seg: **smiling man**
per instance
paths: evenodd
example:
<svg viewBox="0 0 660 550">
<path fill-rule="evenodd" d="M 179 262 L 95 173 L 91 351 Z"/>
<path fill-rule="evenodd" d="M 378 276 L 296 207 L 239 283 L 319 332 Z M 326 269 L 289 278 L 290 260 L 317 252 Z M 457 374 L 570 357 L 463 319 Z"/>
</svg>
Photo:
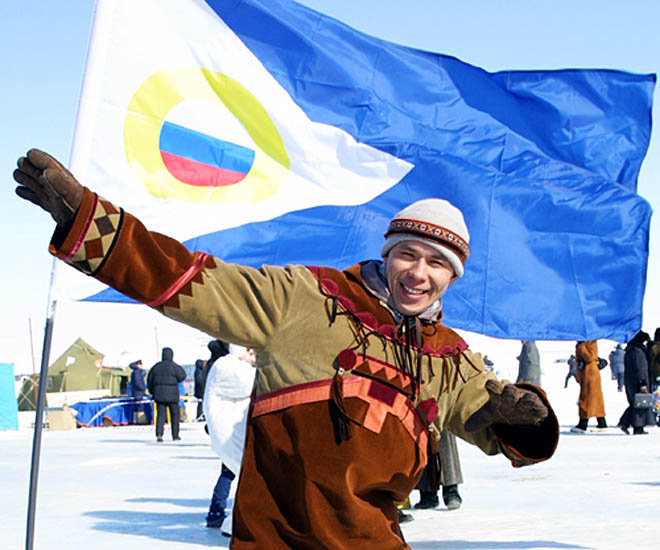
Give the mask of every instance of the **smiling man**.
<svg viewBox="0 0 660 550">
<path fill-rule="evenodd" d="M 14 177 L 19 184 L 17 194 L 49 211 L 57 223 L 49 250 L 68 264 L 167 315 L 220 339 L 256 349 L 257 369 L 234 510 L 231 549 L 408 549 L 397 521 L 396 501 L 403 501 L 415 486 L 428 461 L 433 479 L 439 484 L 438 435 L 444 427 L 489 454 L 502 453 L 517 467 L 545 460 L 553 454 L 558 438 L 558 423 L 542 390 L 529 384 L 501 384 L 485 369 L 480 355 L 471 353 L 459 335 L 441 323 L 443 293 L 462 273 L 469 254 L 469 234 L 460 211 L 443 199 L 428 199 L 412 204 L 392 218 L 382 250 L 383 260 L 368 260 L 342 271 L 314 266 L 263 266 L 259 269 L 227 263 L 207 254 L 189 252 L 180 242 L 146 229 L 138 219 L 79 184 L 61 164 L 42 151 L 32 150 L 19 161 Z"/>
<path fill-rule="evenodd" d="M 429 314 L 436 317 L 441 310 L 438 301 L 450 284 L 463 275 L 463 266 L 469 254 L 469 234 L 461 212 L 447 201 L 439 199 L 426 199 L 415 203 L 398 213 L 390 224 L 381 253 L 386 260 L 386 278 L 395 308 L 400 314 L 413 316 L 421 314 L 430 307 L 437 303 L 436 309 Z"/>
</svg>

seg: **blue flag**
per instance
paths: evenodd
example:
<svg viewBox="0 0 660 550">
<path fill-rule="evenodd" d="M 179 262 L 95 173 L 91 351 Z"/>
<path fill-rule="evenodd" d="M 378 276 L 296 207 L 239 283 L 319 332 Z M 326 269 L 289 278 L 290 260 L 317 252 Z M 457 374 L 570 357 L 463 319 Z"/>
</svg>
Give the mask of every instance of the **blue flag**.
<svg viewBox="0 0 660 550">
<path fill-rule="evenodd" d="M 339 171 L 318 189 L 335 186 L 335 192 L 307 205 L 286 205 L 245 223 L 237 222 L 182 239 L 190 249 L 210 252 L 226 260 L 250 265 L 299 263 L 344 268 L 360 260 L 378 257 L 384 231 L 393 214 L 415 200 L 430 197 L 445 198 L 463 210 L 471 237 L 471 251 L 464 277 L 449 288 L 444 299 L 444 321 L 450 326 L 501 338 L 545 340 L 629 339 L 640 327 L 647 266 L 650 205 L 636 193 L 638 175 L 650 138 L 652 96 L 656 77 L 609 70 L 512 71 L 490 73 L 452 57 L 408 48 L 362 34 L 335 20 L 288 0 L 207 0 L 205 10 L 232 33 L 308 119 L 316 132 L 340 133 L 333 143 L 350 142 L 352 175 L 381 164 L 389 179 L 380 188 L 364 179 L 349 186 Z M 212 168 L 218 178 L 243 178 L 259 160 L 250 151 L 258 147 L 232 139 L 206 140 L 203 132 L 188 133 L 180 119 L 166 121 L 164 114 L 160 134 L 166 169 L 180 180 L 188 163 L 213 161 L 184 157 L 189 149 L 176 143 L 207 143 L 208 149 L 234 152 L 241 162 Z M 261 100 L 282 139 L 282 147 L 254 136 L 248 118 L 223 101 L 241 121 L 256 144 L 290 173 L 305 174 L 314 170 L 292 168 L 305 162 L 304 155 L 292 146 L 294 130 L 282 130 L 283 118 Z M 115 301 L 126 299 L 107 289 L 86 299 Z M 217 52 L 210 43 L 208 56 L 232 56 L 230 51 Z M 310 176 L 310 182 L 323 177 L 323 162 L 316 163 L 317 176 Z M 240 87 L 231 92 L 250 102 Z M 254 87 L 237 77 L 240 84 L 256 94 Z M 140 21 L 141 32 L 150 21 Z M 128 160 L 134 167 L 138 154 Z M 344 146 L 336 145 L 340 157 Z"/>
</svg>

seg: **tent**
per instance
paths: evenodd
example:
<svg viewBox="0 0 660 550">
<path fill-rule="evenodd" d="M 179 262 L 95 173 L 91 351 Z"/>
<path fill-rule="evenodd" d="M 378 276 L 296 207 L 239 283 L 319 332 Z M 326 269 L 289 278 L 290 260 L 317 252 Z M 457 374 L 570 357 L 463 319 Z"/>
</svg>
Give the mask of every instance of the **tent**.
<svg viewBox="0 0 660 550">
<path fill-rule="evenodd" d="M 60 357 L 51 364 L 48 370 L 48 381 L 46 389 L 47 393 L 97 390 L 108 390 L 109 395 L 118 396 L 125 392 L 130 374 L 126 369 L 119 368 L 103 367 L 103 361 L 104 355 L 79 337 Z M 35 410 L 35 389 L 36 381 L 32 378 L 25 378 L 18 399 L 19 410 Z"/>
<path fill-rule="evenodd" d="M 79 337 L 56 361 L 51 364 L 48 370 L 48 380 L 47 392 L 75 391 L 94 389 L 100 389 L 98 378 L 103 361 L 104 355 L 95 349 Z"/>
<path fill-rule="evenodd" d="M 14 371 L 13 364 L 0 363 L 0 430 L 18 429 L 18 412 L 14 382 Z"/>
</svg>

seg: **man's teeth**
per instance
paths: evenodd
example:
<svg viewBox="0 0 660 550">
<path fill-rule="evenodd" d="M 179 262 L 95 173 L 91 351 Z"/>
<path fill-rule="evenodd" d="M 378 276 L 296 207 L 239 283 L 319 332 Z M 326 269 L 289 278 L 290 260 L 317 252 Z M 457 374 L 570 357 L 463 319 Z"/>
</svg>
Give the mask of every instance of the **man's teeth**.
<svg viewBox="0 0 660 550">
<path fill-rule="evenodd" d="M 426 291 L 423 290 L 415 289 L 405 286 L 407 285 L 402 285 L 405 291 L 412 294 L 422 294 Z"/>
</svg>

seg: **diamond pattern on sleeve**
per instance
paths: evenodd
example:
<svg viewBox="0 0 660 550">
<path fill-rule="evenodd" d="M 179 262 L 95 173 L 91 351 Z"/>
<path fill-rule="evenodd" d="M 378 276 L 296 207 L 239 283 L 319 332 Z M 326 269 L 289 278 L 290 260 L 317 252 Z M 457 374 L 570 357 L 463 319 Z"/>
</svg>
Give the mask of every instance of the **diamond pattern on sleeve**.
<svg viewBox="0 0 660 550">
<path fill-rule="evenodd" d="M 73 256 L 66 261 L 84 274 L 93 275 L 99 270 L 114 245 L 123 217 L 123 211 L 107 201 L 99 197 L 93 217 L 81 245 Z"/>
</svg>

